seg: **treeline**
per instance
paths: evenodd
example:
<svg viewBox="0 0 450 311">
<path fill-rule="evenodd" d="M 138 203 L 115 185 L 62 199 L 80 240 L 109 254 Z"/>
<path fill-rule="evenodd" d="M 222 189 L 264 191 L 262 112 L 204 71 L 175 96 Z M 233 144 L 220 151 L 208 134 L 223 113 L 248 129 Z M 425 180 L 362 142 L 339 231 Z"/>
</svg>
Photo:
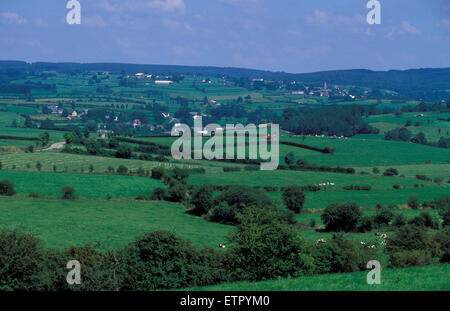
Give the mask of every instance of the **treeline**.
<svg viewBox="0 0 450 311">
<path fill-rule="evenodd" d="M 441 137 L 437 142 L 428 142 L 424 134 L 425 133 L 420 132 L 414 136 L 413 133 L 404 127 L 398 128 L 385 132 L 385 140 L 400 141 L 409 142 L 431 146 L 442 148 L 450 148 L 450 138 Z"/>
<path fill-rule="evenodd" d="M 300 144 L 292 142 L 288 142 L 280 141 L 280 144 L 288 145 L 310 150 L 315 151 L 316 151 L 327 154 L 331 154 L 335 151 L 334 149 L 329 147 L 319 148 L 302 144 Z"/>
<path fill-rule="evenodd" d="M 37 137 L 22 137 L 16 136 L 0 135 L 0 139 L 11 140 L 17 140 L 34 141 L 38 141 L 41 140 Z"/>
<path fill-rule="evenodd" d="M 330 107 L 314 109 L 310 109 L 303 111 L 292 109 L 283 110 L 283 114 L 279 121 L 282 128 L 296 134 L 313 135 L 320 135 L 333 136 L 331 135 L 350 137 L 359 134 L 377 134 L 379 130 L 367 124 L 362 118 L 363 107 L 359 107 L 355 105 L 349 106 L 340 106 L 334 105 Z"/>
</svg>

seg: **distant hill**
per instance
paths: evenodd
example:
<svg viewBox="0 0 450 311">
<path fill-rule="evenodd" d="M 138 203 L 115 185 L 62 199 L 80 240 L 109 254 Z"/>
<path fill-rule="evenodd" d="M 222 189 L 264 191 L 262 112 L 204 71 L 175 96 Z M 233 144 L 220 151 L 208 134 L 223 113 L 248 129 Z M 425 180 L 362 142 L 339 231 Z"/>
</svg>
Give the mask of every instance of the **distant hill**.
<svg viewBox="0 0 450 311">
<path fill-rule="evenodd" d="M 122 72 L 127 73 L 146 72 L 156 74 L 191 74 L 209 76 L 222 75 L 237 78 L 285 79 L 311 83 L 325 83 L 332 84 L 363 86 L 372 88 L 392 90 L 398 92 L 404 97 L 420 99 L 437 100 L 450 98 L 450 68 L 435 68 L 402 70 L 374 71 L 361 69 L 351 70 L 340 70 L 298 74 L 282 72 L 276 72 L 242 68 L 202 66 L 147 65 L 141 64 L 109 63 L 50 63 L 44 62 L 28 63 L 20 61 L 0 61 L 0 73 L 13 75 L 21 71 L 42 71 L 51 70 L 65 72 L 94 71 Z"/>
</svg>

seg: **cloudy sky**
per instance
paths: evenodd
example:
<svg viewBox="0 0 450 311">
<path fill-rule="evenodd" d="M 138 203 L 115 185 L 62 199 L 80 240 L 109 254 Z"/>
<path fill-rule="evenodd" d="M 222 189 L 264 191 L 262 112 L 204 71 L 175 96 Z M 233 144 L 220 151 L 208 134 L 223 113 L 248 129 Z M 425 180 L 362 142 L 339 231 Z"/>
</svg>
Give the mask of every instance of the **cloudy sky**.
<svg viewBox="0 0 450 311">
<path fill-rule="evenodd" d="M 298 73 L 324 70 L 364 68 L 378 70 L 430 67 L 450 67 L 450 0 L 381 0 L 381 25 L 370 25 L 366 22 L 367 0 L 133 0 L 81 0 L 81 25 L 68 25 L 66 21 L 66 0 L 0 0 L 0 59 L 34 61 L 114 62 L 244 67 Z"/>
</svg>

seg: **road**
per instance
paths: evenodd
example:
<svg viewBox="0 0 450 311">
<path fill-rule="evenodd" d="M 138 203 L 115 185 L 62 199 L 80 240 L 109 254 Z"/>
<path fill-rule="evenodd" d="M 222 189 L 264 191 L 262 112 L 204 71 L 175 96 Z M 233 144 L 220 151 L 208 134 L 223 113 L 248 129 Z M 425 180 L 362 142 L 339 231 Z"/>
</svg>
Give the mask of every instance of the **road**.
<svg viewBox="0 0 450 311">
<path fill-rule="evenodd" d="M 49 147 L 45 149 L 40 150 L 43 151 L 47 151 L 56 149 L 60 149 L 63 148 L 66 143 L 64 142 L 58 142 L 53 144 Z"/>
</svg>

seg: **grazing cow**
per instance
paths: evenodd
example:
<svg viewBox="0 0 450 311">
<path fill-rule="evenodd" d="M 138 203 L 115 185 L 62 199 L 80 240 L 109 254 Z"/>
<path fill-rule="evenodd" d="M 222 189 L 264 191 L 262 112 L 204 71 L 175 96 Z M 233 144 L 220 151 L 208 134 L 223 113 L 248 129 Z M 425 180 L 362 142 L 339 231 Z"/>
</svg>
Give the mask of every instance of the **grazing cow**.
<svg viewBox="0 0 450 311">
<path fill-rule="evenodd" d="M 387 234 L 383 234 L 380 236 L 384 239 L 388 239 L 389 237 L 388 238 Z"/>
<path fill-rule="evenodd" d="M 320 240 L 319 238 L 316 242 L 316 244 L 319 244 L 326 243 L 326 239 L 325 241 L 322 237 Z"/>
<path fill-rule="evenodd" d="M 223 244 L 219 244 L 219 248 L 226 248 L 226 245 Z"/>
<path fill-rule="evenodd" d="M 362 241 L 360 241 L 361 246 L 362 245 L 366 245 L 366 243 Z"/>
</svg>

